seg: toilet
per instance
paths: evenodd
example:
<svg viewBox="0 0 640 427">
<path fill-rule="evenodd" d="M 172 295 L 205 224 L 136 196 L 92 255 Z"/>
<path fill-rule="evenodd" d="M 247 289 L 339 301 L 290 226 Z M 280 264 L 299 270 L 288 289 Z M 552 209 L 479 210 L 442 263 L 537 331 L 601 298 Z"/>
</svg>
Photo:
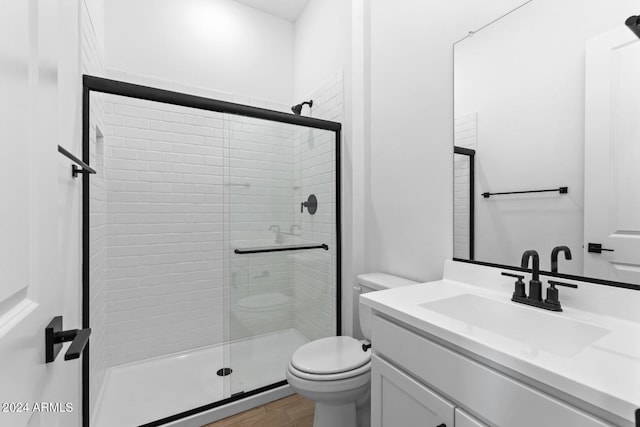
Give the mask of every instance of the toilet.
<svg viewBox="0 0 640 427">
<path fill-rule="evenodd" d="M 349 336 L 335 336 L 316 340 L 306 344 L 295 351 L 290 359 L 286 372 L 286 377 L 289 384 L 298 394 L 315 402 L 314 427 L 348 427 L 365 426 L 369 425 L 371 350 L 362 347 L 365 342 Z M 357 279 L 358 286 L 354 286 L 354 298 L 357 302 L 361 294 L 369 292 L 411 285 L 418 283 L 402 278 L 382 273 L 360 274 Z M 371 308 L 357 304 L 355 309 L 359 311 L 360 331 L 354 325 L 354 335 L 359 336 L 359 331 L 365 339 L 370 339 Z"/>
<path fill-rule="evenodd" d="M 240 324 L 244 326 L 251 336 L 259 335 L 283 329 L 291 326 L 293 317 L 293 301 L 291 297 L 278 292 L 269 292 L 246 296 L 238 300 L 232 309 L 233 314 Z"/>
</svg>

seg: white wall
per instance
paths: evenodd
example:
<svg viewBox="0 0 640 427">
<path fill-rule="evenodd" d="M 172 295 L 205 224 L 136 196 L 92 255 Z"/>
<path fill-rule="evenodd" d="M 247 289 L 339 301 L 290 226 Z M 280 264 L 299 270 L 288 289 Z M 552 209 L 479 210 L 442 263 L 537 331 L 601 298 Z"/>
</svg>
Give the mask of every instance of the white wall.
<svg viewBox="0 0 640 427">
<path fill-rule="evenodd" d="M 295 103 L 302 102 L 308 96 L 319 89 L 323 83 L 334 76 L 337 71 L 345 69 L 345 79 L 350 81 L 351 51 L 351 2 L 342 0 L 311 0 L 294 24 L 294 85 Z"/>
<path fill-rule="evenodd" d="M 365 265 L 367 270 L 385 272 L 423 281 L 441 277 L 443 260 L 451 256 L 452 246 L 452 74 L 451 45 L 463 30 L 455 25 L 457 18 L 455 6 L 447 7 L 433 2 L 370 0 L 370 91 L 371 101 L 370 130 L 371 134 L 366 154 L 368 165 L 365 194 L 366 227 L 365 250 Z"/>
<path fill-rule="evenodd" d="M 107 65 L 111 68 L 234 93 L 241 95 L 289 103 L 293 97 L 293 24 L 289 22 L 231 0 L 108 0 L 106 4 L 105 48 Z"/>
</svg>

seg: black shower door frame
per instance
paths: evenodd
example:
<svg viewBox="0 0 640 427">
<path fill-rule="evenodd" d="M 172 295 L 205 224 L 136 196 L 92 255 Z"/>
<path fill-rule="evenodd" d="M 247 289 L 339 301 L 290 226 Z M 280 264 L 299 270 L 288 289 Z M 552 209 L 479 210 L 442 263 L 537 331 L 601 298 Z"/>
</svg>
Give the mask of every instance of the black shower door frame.
<svg viewBox="0 0 640 427">
<path fill-rule="evenodd" d="M 469 232 L 469 260 L 475 260 L 475 185 L 475 150 L 463 147 L 454 146 L 454 154 L 463 155 L 469 157 L 470 165 L 470 184 L 469 197 L 470 209 Z"/>
<path fill-rule="evenodd" d="M 104 93 L 186 107 L 260 119 L 330 131 L 335 132 L 335 190 L 336 198 L 335 202 L 336 244 L 336 335 L 341 335 L 342 320 L 341 311 L 341 129 L 341 123 L 285 113 L 277 111 L 171 91 L 109 79 L 87 75 L 83 75 L 82 150 L 82 160 L 88 165 L 90 161 L 90 92 Z M 82 328 L 90 328 L 90 247 L 90 174 L 83 173 L 82 200 Z M 270 390 L 286 385 L 288 381 L 284 380 L 261 388 L 237 395 L 146 424 L 142 427 L 158 426 L 184 418 Z M 89 366 L 90 342 L 83 351 L 82 366 L 82 423 L 84 427 L 89 427 L 90 422 L 89 401 Z"/>
</svg>

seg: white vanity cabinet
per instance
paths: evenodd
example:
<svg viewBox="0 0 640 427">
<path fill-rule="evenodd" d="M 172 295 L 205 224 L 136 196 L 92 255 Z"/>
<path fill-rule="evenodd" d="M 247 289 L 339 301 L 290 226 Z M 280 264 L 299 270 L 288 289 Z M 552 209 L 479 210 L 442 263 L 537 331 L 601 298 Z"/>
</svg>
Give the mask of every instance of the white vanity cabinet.
<svg viewBox="0 0 640 427">
<path fill-rule="evenodd" d="M 612 426 L 587 413 L 500 372 L 409 330 L 400 324 L 378 316 L 372 316 L 372 337 L 374 353 L 372 360 L 372 427 L 418 426 L 437 427 L 443 424 L 447 427 L 510 426 L 527 427 L 599 427 Z"/>
<path fill-rule="evenodd" d="M 395 426 L 427 426 L 431 427 L 442 426 L 450 427 L 454 425 L 455 406 L 451 403 L 401 371 L 373 354 L 372 359 L 372 366 L 371 423 L 372 427 Z"/>
</svg>

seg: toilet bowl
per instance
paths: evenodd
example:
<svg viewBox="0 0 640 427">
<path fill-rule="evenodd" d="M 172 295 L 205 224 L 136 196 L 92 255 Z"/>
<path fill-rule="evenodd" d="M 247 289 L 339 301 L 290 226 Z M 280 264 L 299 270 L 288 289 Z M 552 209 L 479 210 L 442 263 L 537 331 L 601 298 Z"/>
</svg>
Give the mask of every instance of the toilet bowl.
<svg viewBox="0 0 640 427">
<path fill-rule="evenodd" d="M 297 393 L 315 402 L 314 427 L 365 427 L 369 425 L 369 414 L 371 370 L 371 350 L 363 345 L 363 341 L 347 336 L 336 336 L 324 338 L 307 343 L 294 352 L 286 370 L 286 377 L 289 384 Z M 411 285 L 417 283 L 406 279 L 381 273 L 371 273 L 358 276 L 358 286 L 354 287 L 354 298 L 363 293 Z M 370 338 L 370 321 L 371 313 L 370 308 L 358 305 L 361 334 L 366 338 Z"/>
<path fill-rule="evenodd" d="M 237 321 L 248 331 L 251 336 L 259 335 L 291 327 L 293 315 L 293 307 L 292 298 L 279 292 L 272 292 L 249 295 L 239 299 L 233 306 L 232 311 Z"/>
</svg>

